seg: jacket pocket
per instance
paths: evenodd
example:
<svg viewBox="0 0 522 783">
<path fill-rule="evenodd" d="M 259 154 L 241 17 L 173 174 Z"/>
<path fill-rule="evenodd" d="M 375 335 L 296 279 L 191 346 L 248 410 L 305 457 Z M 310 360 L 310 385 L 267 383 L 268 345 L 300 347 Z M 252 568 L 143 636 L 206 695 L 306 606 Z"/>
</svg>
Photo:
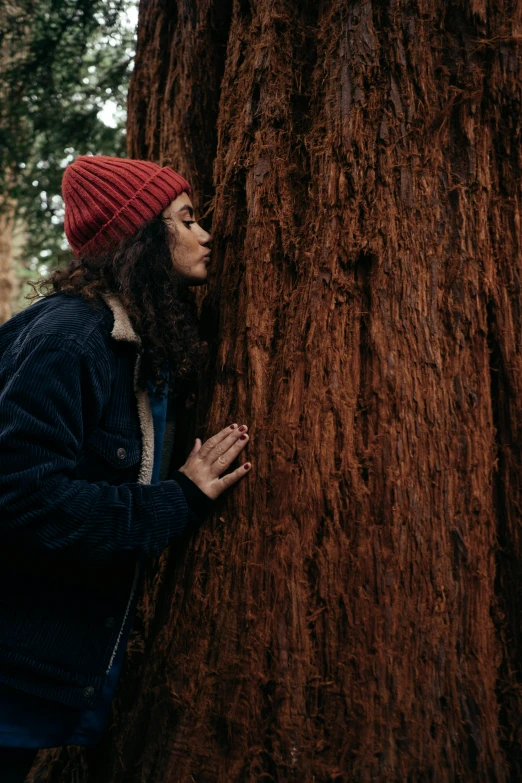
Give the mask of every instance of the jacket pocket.
<svg viewBox="0 0 522 783">
<path fill-rule="evenodd" d="M 87 438 L 84 444 L 84 456 L 78 467 L 78 475 L 90 481 L 104 480 L 114 484 L 135 480 L 138 473 L 141 457 L 141 439 L 139 433 L 133 428 L 127 431 L 121 430 L 115 433 L 99 427 Z"/>
<path fill-rule="evenodd" d="M 0 661 L 6 655 L 15 654 L 33 662 L 35 667 L 41 671 L 49 666 L 77 673 L 101 673 L 109 660 L 123 616 L 128 596 L 123 590 L 131 590 L 125 572 L 118 593 L 91 591 L 79 585 L 70 585 L 65 578 L 61 585 L 57 578 L 51 583 L 42 578 L 37 581 L 30 578 L 25 583 L 15 574 L 16 581 L 11 582 L 9 600 L 0 600 Z"/>
</svg>

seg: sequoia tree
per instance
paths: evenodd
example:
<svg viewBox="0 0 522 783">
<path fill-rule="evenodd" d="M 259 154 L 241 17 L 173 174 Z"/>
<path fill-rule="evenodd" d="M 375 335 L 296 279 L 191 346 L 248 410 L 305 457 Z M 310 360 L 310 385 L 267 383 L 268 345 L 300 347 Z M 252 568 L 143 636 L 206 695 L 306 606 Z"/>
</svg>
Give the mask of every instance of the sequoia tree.
<svg viewBox="0 0 522 783">
<path fill-rule="evenodd" d="M 14 286 L 14 277 L 12 267 L 12 255 L 13 225 L 12 216 L 5 209 L 0 212 L 0 324 L 2 324 L 10 318 L 12 314 L 11 305 L 11 299 Z"/>
<path fill-rule="evenodd" d="M 34 781 L 86 780 L 90 783 L 213 783 L 365 781 L 505 781 L 522 779 L 522 435 L 521 66 L 522 4 L 509 0 L 287 0 L 141 0 L 136 63 L 129 95 L 128 154 L 172 166 L 193 184 L 195 204 L 213 232 L 215 251 L 207 286 L 198 290 L 202 330 L 211 347 L 194 409 L 178 411 L 178 460 L 181 465 L 196 436 L 206 439 L 233 421 L 249 424 L 251 473 L 223 497 L 218 511 L 182 551 L 173 547 L 151 566 L 107 735 L 97 751 L 55 750 L 56 764 L 44 771 L 51 754 L 42 754 Z"/>
</svg>

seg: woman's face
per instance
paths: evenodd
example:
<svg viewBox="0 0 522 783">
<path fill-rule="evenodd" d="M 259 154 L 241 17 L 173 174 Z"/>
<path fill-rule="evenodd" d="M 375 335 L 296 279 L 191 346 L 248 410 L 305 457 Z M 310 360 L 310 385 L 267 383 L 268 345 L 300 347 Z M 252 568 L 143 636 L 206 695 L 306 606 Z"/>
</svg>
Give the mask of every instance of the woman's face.
<svg viewBox="0 0 522 783">
<path fill-rule="evenodd" d="M 173 201 L 169 205 L 162 213 L 173 240 L 171 251 L 173 265 L 177 272 L 187 281 L 188 285 L 201 285 L 206 282 L 210 251 L 209 245 L 212 239 L 211 235 L 198 225 L 194 218 L 194 212 L 190 198 L 187 193 L 183 192 Z"/>
</svg>

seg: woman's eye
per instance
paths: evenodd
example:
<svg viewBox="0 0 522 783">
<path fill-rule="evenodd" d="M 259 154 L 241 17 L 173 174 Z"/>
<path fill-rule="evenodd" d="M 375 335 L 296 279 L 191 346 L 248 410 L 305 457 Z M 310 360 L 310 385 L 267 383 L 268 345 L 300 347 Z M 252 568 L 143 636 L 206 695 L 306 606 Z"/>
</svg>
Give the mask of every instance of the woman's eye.
<svg viewBox="0 0 522 783">
<path fill-rule="evenodd" d="M 189 226 L 196 222 L 197 221 L 183 221 L 183 222 L 186 226 L 191 227 Z"/>
</svg>

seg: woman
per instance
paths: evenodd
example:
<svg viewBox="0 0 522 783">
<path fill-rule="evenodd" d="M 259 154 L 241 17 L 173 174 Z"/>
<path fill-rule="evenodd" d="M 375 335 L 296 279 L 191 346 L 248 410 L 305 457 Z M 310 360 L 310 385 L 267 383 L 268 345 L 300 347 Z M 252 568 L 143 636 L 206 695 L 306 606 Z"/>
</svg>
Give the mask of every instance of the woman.
<svg viewBox="0 0 522 783">
<path fill-rule="evenodd" d="M 247 444 L 246 425 L 231 424 L 202 444 L 199 438 L 181 469 L 172 470 L 174 391 L 194 375 L 206 345 L 198 342 L 196 300 L 188 287 L 205 283 L 211 237 L 194 219 L 189 184 L 173 170 L 149 162 L 100 156 L 80 156 L 64 171 L 65 234 L 75 254 L 66 270 L 54 272 L 51 292 L 0 327 L 0 529 L 2 536 L 0 581 L 0 781 L 7 783 L 24 780 L 38 749 L 66 745 L 95 745 L 104 729 L 132 624 L 143 557 L 157 555 L 170 543 L 193 533 L 214 507 L 217 496 L 248 473 L 249 462 L 220 478 Z"/>
</svg>

